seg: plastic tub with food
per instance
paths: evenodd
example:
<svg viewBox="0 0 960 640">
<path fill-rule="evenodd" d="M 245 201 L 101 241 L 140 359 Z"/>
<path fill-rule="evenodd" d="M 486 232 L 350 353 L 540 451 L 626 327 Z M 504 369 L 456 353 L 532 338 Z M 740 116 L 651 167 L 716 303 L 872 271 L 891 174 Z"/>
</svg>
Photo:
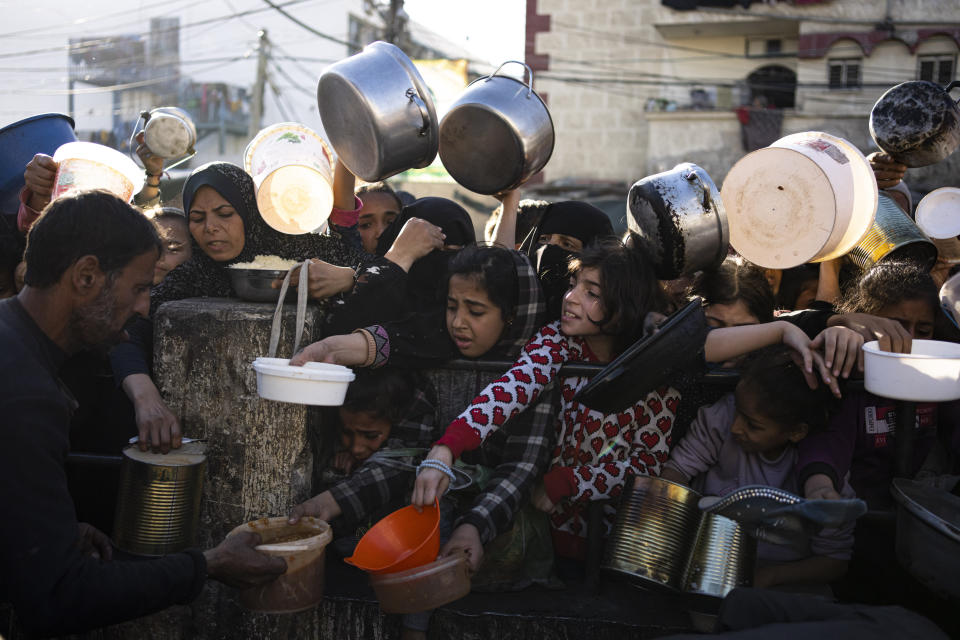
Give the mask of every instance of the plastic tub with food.
<svg viewBox="0 0 960 640">
<path fill-rule="evenodd" d="M 249 610 L 268 613 L 291 613 L 315 607 L 322 600 L 324 584 L 325 548 L 332 538 L 331 529 L 325 521 L 308 516 L 300 519 L 297 524 L 291 525 L 286 517 L 263 518 L 235 527 L 227 537 L 246 531 L 260 534 L 261 542 L 255 549 L 264 554 L 283 558 L 288 566 L 286 572 L 275 580 L 265 584 L 240 591 L 240 603 Z"/>
<path fill-rule="evenodd" d="M 912 352 L 908 354 L 888 352 L 880 349 L 876 340 L 863 345 L 864 355 L 864 383 L 866 390 L 881 397 L 916 402 L 941 402 L 960 399 L 960 344 L 930 340 L 912 340 Z"/>
<path fill-rule="evenodd" d="M 471 585 L 467 558 L 464 553 L 456 553 L 422 566 L 400 572 L 370 575 L 370 580 L 384 613 L 414 613 L 431 610 L 464 597 L 469 593 Z"/>
<path fill-rule="evenodd" d="M 339 365 L 315 362 L 309 362 L 302 366 L 291 366 L 288 359 L 260 357 L 251 364 L 257 375 L 257 390 L 261 398 L 283 402 L 323 406 L 342 406 L 349 383 L 355 379 L 355 375 L 349 368 Z"/>
</svg>

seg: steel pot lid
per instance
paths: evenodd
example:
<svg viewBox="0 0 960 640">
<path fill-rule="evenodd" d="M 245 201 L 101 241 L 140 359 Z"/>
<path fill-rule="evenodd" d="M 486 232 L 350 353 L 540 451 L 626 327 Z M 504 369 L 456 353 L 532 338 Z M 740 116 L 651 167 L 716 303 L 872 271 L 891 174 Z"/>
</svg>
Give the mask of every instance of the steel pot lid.
<svg viewBox="0 0 960 640">
<path fill-rule="evenodd" d="M 325 131 L 340 160 L 356 176 L 367 182 L 376 182 L 411 168 L 423 168 L 432 163 L 439 148 L 439 124 L 430 91 L 411 60 L 396 46 L 383 42 L 373 42 L 360 52 L 329 67 L 320 77 L 317 91 L 318 107 Z"/>
<path fill-rule="evenodd" d="M 911 81 L 899 84 L 890 89 L 879 98 L 871 110 L 869 128 L 871 135 L 878 146 L 896 159 L 909 167 L 921 167 L 936 163 L 946 158 L 960 145 L 960 110 L 948 92 L 955 87 L 960 86 L 960 82 L 954 82 L 945 88 L 929 81 Z"/>
</svg>

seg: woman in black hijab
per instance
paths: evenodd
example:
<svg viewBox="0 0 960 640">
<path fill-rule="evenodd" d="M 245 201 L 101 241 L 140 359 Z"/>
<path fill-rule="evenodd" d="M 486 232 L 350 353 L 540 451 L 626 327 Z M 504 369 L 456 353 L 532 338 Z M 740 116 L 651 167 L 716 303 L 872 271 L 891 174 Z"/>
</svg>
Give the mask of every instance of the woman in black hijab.
<svg viewBox="0 0 960 640">
<path fill-rule="evenodd" d="M 449 260 L 456 251 L 477 241 L 470 215 L 458 204 L 445 198 L 425 197 L 402 209 L 401 213 L 379 237 L 377 251 L 379 258 L 366 260 L 358 271 L 357 283 L 352 293 L 343 299 L 334 301 L 325 320 L 325 335 L 336 335 L 349 332 L 358 328 L 399 318 L 408 313 L 442 313 L 444 306 L 445 279 Z M 405 226 L 419 224 L 418 220 L 430 223 L 443 233 L 443 245 L 422 256 L 422 250 L 414 252 L 420 255 L 411 263 L 403 232 Z"/>
<path fill-rule="evenodd" d="M 569 286 L 568 265 L 571 258 L 579 255 L 583 248 L 600 238 L 613 235 L 613 228 L 608 216 L 601 210 L 590 204 L 574 201 L 563 201 L 550 204 L 538 223 L 524 240 L 521 246 L 521 252 L 525 253 L 535 267 L 545 296 L 548 322 L 559 318 L 562 299 Z"/>
<path fill-rule="evenodd" d="M 151 292 L 151 310 L 164 302 L 191 297 L 236 297 L 227 267 L 235 263 L 253 261 L 257 255 L 271 255 L 300 261 L 310 258 L 319 258 L 334 265 L 355 267 L 362 261 L 363 253 L 333 236 L 313 234 L 289 235 L 275 230 L 265 223 L 259 214 L 253 180 L 242 168 L 227 162 L 212 162 L 204 165 L 193 171 L 184 185 L 182 198 L 190 229 L 193 248 L 192 258 L 169 273 L 164 281 Z M 223 235 L 212 235 L 205 230 L 208 215 L 223 218 L 224 213 L 236 214 L 240 223 L 240 234 L 230 250 L 219 250 Z M 200 210 L 196 205 L 197 200 L 211 195 L 205 187 L 216 193 L 212 201 L 215 211 Z"/>
<path fill-rule="evenodd" d="M 273 255 L 288 259 L 319 258 L 338 266 L 357 266 L 365 254 L 335 237 L 315 234 L 287 235 L 274 230 L 263 221 L 258 211 L 253 180 L 242 168 L 227 162 L 212 162 L 195 169 L 184 184 L 182 200 L 188 219 L 192 248 L 191 258 L 169 272 L 165 279 L 151 291 L 151 315 L 165 302 L 194 297 L 236 297 L 228 269 L 231 264 L 251 261 L 258 255 Z M 110 355 L 114 377 L 134 403 L 140 433 L 148 432 L 154 447 L 163 441 L 163 449 L 179 445 L 180 428 L 176 417 L 169 411 L 149 376 L 153 337 L 153 321 L 139 318 L 126 328 L 131 339 L 114 348 Z"/>
</svg>

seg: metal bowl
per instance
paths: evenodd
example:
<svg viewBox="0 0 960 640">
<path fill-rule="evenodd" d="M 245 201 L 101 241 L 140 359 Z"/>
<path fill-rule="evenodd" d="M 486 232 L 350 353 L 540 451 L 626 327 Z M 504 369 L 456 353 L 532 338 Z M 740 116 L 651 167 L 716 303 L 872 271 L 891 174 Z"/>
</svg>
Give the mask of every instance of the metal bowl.
<svg viewBox="0 0 960 640">
<path fill-rule="evenodd" d="M 286 276 L 287 270 L 247 269 L 238 269 L 230 268 L 232 286 L 237 297 L 243 300 L 253 302 L 269 302 L 276 303 L 280 293 L 279 289 L 272 288 L 272 282 L 278 279 L 282 280 Z M 296 301 L 296 288 L 290 287 L 287 292 L 286 301 Z"/>
</svg>

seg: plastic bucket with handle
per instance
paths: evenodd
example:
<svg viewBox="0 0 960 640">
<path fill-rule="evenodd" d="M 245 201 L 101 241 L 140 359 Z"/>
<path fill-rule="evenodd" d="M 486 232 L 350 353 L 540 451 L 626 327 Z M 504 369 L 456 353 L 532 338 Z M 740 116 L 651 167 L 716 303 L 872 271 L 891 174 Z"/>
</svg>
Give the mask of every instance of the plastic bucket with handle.
<svg viewBox="0 0 960 640">
<path fill-rule="evenodd" d="M 299 123 L 287 122 L 273 125 L 260 131 L 247 146 L 244 155 L 244 168 L 253 178 L 257 192 L 257 202 L 260 213 L 265 222 L 278 231 L 289 234 L 300 234 L 323 229 L 333 208 L 333 157 L 323 139 L 314 131 Z"/>
<path fill-rule="evenodd" d="M 98 189 L 107 190 L 128 203 L 142 187 L 145 177 L 144 172 L 129 157 L 118 151 L 106 146 L 88 142 L 70 142 L 59 147 L 52 158 L 59 164 L 52 199 L 78 191 Z"/>
</svg>

